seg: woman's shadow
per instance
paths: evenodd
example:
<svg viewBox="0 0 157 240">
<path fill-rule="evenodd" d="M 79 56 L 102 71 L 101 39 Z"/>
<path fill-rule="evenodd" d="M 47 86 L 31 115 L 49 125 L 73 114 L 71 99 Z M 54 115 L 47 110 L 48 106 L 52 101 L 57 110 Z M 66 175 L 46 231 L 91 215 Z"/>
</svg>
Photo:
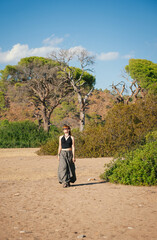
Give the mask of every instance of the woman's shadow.
<svg viewBox="0 0 157 240">
<path fill-rule="evenodd" d="M 71 185 L 71 187 L 84 186 L 93 185 L 100 184 L 107 183 L 107 181 L 102 181 L 100 182 L 95 182 L 87 183 L 75 184 Z"/>
</svg>

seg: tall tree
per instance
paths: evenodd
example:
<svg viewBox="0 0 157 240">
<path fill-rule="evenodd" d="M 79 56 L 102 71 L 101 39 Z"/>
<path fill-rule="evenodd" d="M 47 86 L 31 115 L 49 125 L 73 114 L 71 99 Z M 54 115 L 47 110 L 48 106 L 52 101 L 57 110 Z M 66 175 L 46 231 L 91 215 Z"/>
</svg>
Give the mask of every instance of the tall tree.
<svg viewBox="0 0 157 240">
<path fill-rule="evenodd" d="M 11 79 L 12 82 L 17 82 L 19 81 L 25 84 L 27 88 L 29 98 L 35 107 L 35 116 L 37 117 L 39 124 L 43 121 L 43 126 L 45 131 L 49 131 L 50 123 L 50 118 L 53 111 L 61 102 L 67 94 L 69 94 L 72 89 L 68 82 L 58 77 L 58 70 L 57 65 L 58 63 L 53 61 L 49 59 L 38 57 L 27 57 L 29 58 L 24 58 L 19 62 L 17 66 L 15 66 L 16 71 L 12 72 L 9 72 L 7 79 Z"/>
<path fill-rule="evenodd" d="M 95 77 L 92 75 L 88 73 L 93 71 L 91 67 L 94 63 L 94 56 L 92 56 L 85 50 L 77 51 L 73 51 L 69 50 L 61 50 L 58 52 L 52 52 L 51 56 L 53 60 L 57 61 L 60 65 L 59 70 L 60 68 L 60 76 L 64 81 L 68 81 L 71 85 L 72 86 L 74 91 L 77 95 L 80 111 L 80 131 L 83 131 L 85 124 L 85 113 L 87 102 L 88 99 L 92 92 L 94 88 L 95 82 Z M 69 66 L 71 62 L 76 64 L 77 65 L 81 68 L 77 68 Z"/>
<path fill-rule="evenodd" d="M 124 93 L 126 89 L 126 84 L 123 80 L 117 84 L 112 84 L 112 88 L 115 93 L 116 93 L 118 102 L 122 102 L 128 104 L 130 100 L 135 103 L 139 95 L 143 98 L 147 93 L 147 92 L 155 94 L 157 94 L 157 64 L 154 63 L 150 61 L 142 59 L 131 59 L 130 58 L 128 66 L 127 64 L 123 73 L 122 76 L 131 85 L 129 86 L 131 94 L 128 96 L 124 96 Z"/>
</svg>

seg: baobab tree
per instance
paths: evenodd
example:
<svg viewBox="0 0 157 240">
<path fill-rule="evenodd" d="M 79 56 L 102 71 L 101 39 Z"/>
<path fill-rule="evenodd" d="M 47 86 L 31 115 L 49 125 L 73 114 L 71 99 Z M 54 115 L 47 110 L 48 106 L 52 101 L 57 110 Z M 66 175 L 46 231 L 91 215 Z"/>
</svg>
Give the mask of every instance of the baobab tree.
<svg viewBox="0 0 157 240">
<path fill-rule="evenodd" d="M 80 131 L 83 131 L 85 124 L 85 112 L 87 104 L 88 99 L 94 89 L 95 81 L 95 77 L 88 72 L 93 72 L 92 66 L 94 63 L 94 56 L 91 56 L 86 50 L 82 49 L 79 51 L 73 51 L 70 49 L 66 50 L 61 50 L 57 52 L 52 52 L 51 54 L 51 58 L 60 64 L 59 68 L 60 74 L 60 78 L 64 80 L 63 81 L 67 82 L 68 81 L 77 95 L 79 105 L 80 113 Z M 70 66 L 70 63 L 74 63 L 78 66 L 79 64 L 79 68 L 73 67 Z"/>
</svg>

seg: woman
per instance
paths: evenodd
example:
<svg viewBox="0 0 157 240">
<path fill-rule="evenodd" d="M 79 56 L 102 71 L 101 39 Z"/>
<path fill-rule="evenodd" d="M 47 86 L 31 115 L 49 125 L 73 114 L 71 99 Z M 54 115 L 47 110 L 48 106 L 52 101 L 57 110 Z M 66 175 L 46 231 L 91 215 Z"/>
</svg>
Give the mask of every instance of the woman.
<svg viewBox="0 0 157 240">
<path fill-rule="evenodd" d="M 76 181 L 75 166 L 75 152 L 74 137 L 72 136 L 71 135 L 70 127 L 68 125 L 64 125 L 63 127 L 64 135 L 60 136 L 59 139 L 58 158 L 59 162 L 58 173 L 58 177 L 59 183 L 63 184 L 63 187 L 70 187 L 70 182 L 74 183 Z"/>
</svg>

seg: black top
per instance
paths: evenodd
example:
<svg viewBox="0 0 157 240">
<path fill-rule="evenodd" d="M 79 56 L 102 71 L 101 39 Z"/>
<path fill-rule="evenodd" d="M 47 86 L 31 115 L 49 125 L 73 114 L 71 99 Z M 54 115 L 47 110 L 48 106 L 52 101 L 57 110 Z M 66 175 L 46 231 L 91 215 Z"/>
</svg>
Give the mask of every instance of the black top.
<svg viewBox="0 0 157 240">
<path fill-rule="evenodd" d="M 66 141 L 65 137 L 64 135 L 61 139 L 61 145 L 63 149 L 70 148 L 72 147 L 72 139 L 70 135 Z"/>
</svg>

